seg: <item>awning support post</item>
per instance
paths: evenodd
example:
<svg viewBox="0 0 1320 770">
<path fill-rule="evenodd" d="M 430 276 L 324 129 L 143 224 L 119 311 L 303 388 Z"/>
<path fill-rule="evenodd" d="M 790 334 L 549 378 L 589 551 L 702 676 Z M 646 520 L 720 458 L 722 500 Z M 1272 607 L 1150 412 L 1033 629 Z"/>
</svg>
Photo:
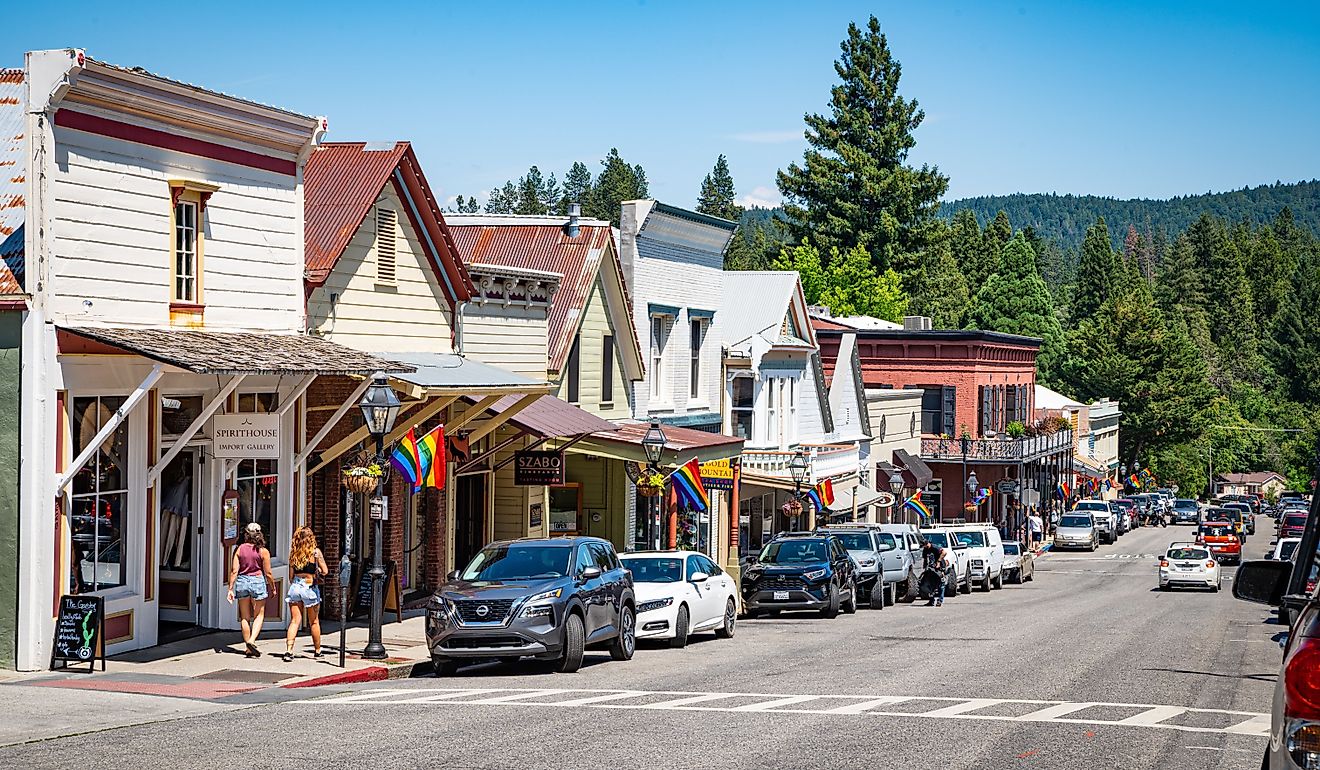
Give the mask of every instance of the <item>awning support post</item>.
<svg viewBox="0 0 1320 770">
<path fill-rule="evenodd" d="M 178 438 L 174 444 L 157 463 L 150 468 L 147 475 L 147 487 L 150 488 L 155 485 L 164 469 L 184 448 L 187 443 L 198 433 L 203 425 L 216 413 L 247 375 L 233 375 L 216 396 L 206 404 L 200 413 Z"/>
<path fill-rule="evenodd" d="M 408 415 L 401 417 L 393 431 L 384 438 L 384 445 L 388 446 L 403 436 L 412 428 L 446 408 L 456 398 L 452 397 L 442 397 L 428 404 Z M 308 478 L 369 436 L 369 432 L 366 426 L 361 426 L 346 438 L 337 443 L 323 454 L 319 463 L 307 472 Z"/>
<path fill-rule="evenodd" d="M 89 461 L 114 432 L 146 396 L 155 384 L 163 375 L 162 364 L 156 364 L 142 382 L 115 412 L 108 421 L 74 460 L 69 467 L 57 480 L 56 495 L 61 494 L 73 478 Z"/>
<path fill-rule="evenodd" d="M 349 410 L 356 406 L 362 395 L 370 385 L 372 381 L 370 377 L 364 377 L 357 387 L 336 410 L 295 458 L 294 467 L 300 467 Z"/>
<path fill-rule="evenodd" d="M 295 385 L 288 394 L 280 394 L 280 405 L 276 413 L 282 417 L 295 406 L 298 401 L 319 375 L 308 375 Z"/>
</svg>

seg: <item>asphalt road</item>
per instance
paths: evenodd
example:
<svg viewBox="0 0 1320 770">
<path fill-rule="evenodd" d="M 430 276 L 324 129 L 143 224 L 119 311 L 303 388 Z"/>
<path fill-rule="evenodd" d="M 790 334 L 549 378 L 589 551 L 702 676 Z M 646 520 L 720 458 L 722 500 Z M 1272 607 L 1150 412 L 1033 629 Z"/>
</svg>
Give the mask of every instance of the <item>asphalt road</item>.
<svg viewBox="0 0 1320 770">
<path fill-rule="evenodd" d="M 1141 529 L 1094 553 L 1051 554 L 1039 560 L 1034 583 L 950 598 L 942 609 L 909 604 L 825 621 L 809 616 L 741 621 L 733 641 L 700 636 L 684 651 L 644 646 L 630 663 L 613 663 L 605 653 L 590 654 L 582 672 L 556 675 L 533 663 L 467 669 L 452 679 L 424 678 L 300 693 L 292 700 L 0 749 L 0 767 L 142 767 L 144 760 L 169 766 L 535 768 L 631 767 L 666 768 L 1255 768 L 1265 744 L 1265 723 L 1279 661 L 1278 626 L 1267 609 L 1233 600 L 1227 579 L 1222 592 L 1156 592 L 1156 554 L 1191 528 Z M 1248 543 L 1248 555 L 1264 554 L 1271 523 L 1262 519 L 1261 533 Z"/>
</svg>

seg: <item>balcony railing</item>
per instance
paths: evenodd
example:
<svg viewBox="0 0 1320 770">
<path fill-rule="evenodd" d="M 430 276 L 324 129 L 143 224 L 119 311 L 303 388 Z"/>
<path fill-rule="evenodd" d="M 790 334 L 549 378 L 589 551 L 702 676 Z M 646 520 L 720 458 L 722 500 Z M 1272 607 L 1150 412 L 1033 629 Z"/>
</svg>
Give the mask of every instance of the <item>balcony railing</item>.
<svg viewBox="0 0 1320 770">
<path fill-rule="evenodd" d="M 1065 429 L 1052 434 L 1033 437 L 1011 438 L 1007 436 L 992 438 L 973 439 L 969 443 L 966 458 L 968 462 L 1002 462 L 1013 463 L 1030 461 L 1057 454 L 1071 454 L 1073 447 L 1073 434 L 1071 430 Z M 940 461 L 961 461 L 964 457 L 961 439 L 956 438 L 923 438 L 921 444 L 922 459 Z"/>
<path fill-rule="evenodd" d="M 812 485 L 825 478 L 858 473 L 860 461 L 858 447 L 854 444 L 802 444 L 801 448 L 806 456 L 808 467 L 808 473 L 803 485 Z M 760 476 L 792 480 L 791 464 L 796 451 L 775 451 L 748 449 L 741 454 L 740 459 L 743 470 Z"/>
</svg>

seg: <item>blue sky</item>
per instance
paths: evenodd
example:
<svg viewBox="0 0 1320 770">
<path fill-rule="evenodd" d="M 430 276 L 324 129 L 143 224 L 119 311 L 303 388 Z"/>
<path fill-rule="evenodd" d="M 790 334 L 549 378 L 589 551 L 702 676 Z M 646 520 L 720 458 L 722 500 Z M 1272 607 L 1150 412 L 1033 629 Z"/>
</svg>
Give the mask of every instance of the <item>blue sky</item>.
<svg viewBox="0 0 1320 770">
<path fill-rule="evenodd" d="M 727 155 L 744 202 L 776 203 L 775 171 L 802 157 L 802 114 L 825 109 L 846 24 L 875 12 L 903 69 L 902 93 L 919 101 L 927 114 L 912 159 L 936 164 L 951 177 L 950 197 L 1019 192 L 1076 192 L 1128 197 L 1165 197 L 1320 176 L 1320 4 L 1183 0 L 1164 2 L 1026 2 L 908 0 L 904 2 L 577 2 L 349 3 L 327 0 L 310 6 L 291 3 L 27 3 L 6 12 L 4 65 L 19 65 L 23 50 L 75 46 L 111 63 L 133 66 L 279 106 L 330 117 L 330 140 L 411 139 L 437 195 L 478 194 L 523 173 L 531 163 L 561 175 L 575 159 L 595 170 L 610 147 L 647 170 L 653 198 L 692 206 L 701 180 L 721 152 Z"/>
</svg>

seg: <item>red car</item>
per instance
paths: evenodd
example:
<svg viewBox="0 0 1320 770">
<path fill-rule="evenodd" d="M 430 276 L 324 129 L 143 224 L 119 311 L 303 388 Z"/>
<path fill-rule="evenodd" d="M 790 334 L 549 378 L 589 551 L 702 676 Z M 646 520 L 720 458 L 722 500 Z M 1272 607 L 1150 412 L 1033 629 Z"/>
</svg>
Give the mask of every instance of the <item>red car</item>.
<svg viewBox="0 0 1320 770">
<path fill-rule="evenodd" d="M 1304 511 L 1292 511 L 1284 514 L 1281 524 L 1280 531 L 1280 537 L 1301 537 L 1305 529 L 1308 514 Z"/>
<path fill-rule="evenodd" d="M 1204 523 L 1199 527 L 1195 541 L 1208 547 L 1217 560 L 1224 562 L 1230 560 L 1236 563 L 1241 561 L 1242 547 L 1241 542 L 1234 529 L 1233 523 L 1226 521 L 1209 521 Z"/>
</svg>

